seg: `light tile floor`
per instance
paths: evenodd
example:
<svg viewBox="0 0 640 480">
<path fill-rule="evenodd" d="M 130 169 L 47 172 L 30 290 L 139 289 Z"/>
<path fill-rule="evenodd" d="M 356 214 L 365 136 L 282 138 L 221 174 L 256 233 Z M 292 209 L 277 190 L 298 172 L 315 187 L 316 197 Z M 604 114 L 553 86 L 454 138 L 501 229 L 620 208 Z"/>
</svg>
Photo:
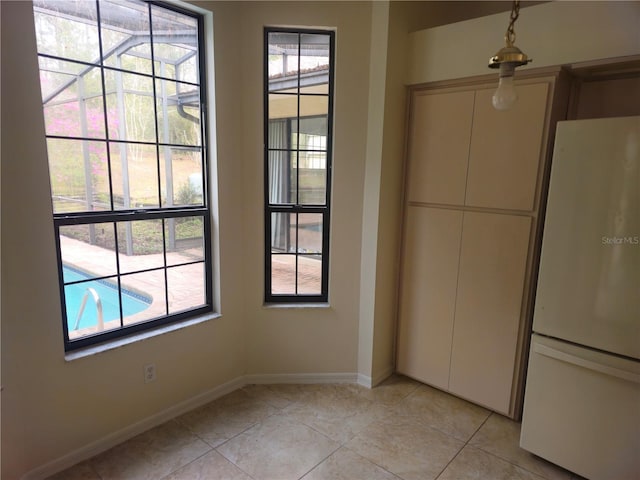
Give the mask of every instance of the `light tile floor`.
<svg viewBox="0 0 640 480">
<path fill-rule="evenodd" d="M 580 478 L 518 448 L 519 424 L 497 414 L 402 376 L 394 376 L 373 390 L 349 384 L 307 385 L 250 385 L 151 430 L 50 478 L 54 480 L 135 480 L 139 479 L 168 480 L 298 480 L 470 480 L 576 480 Z"/>
</svg>

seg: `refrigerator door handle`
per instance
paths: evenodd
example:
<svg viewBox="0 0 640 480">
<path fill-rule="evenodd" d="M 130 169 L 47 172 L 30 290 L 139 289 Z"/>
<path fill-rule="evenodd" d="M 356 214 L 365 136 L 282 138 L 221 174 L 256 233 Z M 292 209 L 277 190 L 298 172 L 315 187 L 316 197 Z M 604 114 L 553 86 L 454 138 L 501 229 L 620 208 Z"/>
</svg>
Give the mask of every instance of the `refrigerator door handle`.
<svg viewBox="0 0 640 480">
<path fill-rule="evenodd" d="M 594 362 L 556 349 L 539 343 L 535 343 L 533 349 L 536 353 L 568 363 L 572 364 L 610 376 L 635 383 L 640 385 L 640 375 L 613 367 Z"/>
</svg>

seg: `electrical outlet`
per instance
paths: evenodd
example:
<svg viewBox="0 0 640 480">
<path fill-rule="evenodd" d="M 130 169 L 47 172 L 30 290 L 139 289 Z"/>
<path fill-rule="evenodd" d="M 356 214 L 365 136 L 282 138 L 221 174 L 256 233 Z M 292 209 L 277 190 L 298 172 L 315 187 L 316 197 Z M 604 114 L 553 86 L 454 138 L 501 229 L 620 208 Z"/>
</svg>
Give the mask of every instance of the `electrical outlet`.
<svg viewBox="0 0 640 480">
<path fill-rule="evenodd" d="M 156 380 L 156 369 L 155 364 L 147 364 L 149 365 L 145 365 L 143 370 L 144 376 L 144 383 L 149 383 Z"/>
</svg>

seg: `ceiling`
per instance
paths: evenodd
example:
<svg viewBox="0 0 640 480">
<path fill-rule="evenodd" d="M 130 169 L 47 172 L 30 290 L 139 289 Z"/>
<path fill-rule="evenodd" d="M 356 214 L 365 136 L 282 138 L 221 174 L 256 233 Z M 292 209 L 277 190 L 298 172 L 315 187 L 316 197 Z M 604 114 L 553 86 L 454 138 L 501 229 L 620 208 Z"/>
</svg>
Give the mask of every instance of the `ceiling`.
<svg viewBox="0 0 640 480">
<path fill-rule="evenodd" d="M 512 1 L 455 1 L 394 1 L 390 4 L 392 9 L 403 12 L 407 17 L 408 31 L 410 32 L 485 16 L 503 12 L 510 12 Z M 542 1 L 521 1 L 519 5 L 523 8 L 546 2 Z M 508 15 L 505 19 L 508 23 Z"/>
</svg>

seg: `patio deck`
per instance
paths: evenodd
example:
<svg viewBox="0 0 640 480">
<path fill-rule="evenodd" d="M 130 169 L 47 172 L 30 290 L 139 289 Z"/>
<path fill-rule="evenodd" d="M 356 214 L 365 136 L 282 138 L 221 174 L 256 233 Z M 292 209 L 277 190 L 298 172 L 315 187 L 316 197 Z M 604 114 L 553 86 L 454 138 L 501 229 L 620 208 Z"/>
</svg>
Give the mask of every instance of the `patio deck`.
<svg viewBox="0 0 640 480">
<path fill-rule="evenodd" d="M 126 325 L 141 322 L 166 315 L 168 304 L 169 313 L 175 313 L 205 304 L 204 281 L 204 263 L 177 266 L 167 271 L 169 287 L 168 298 L 166 298 L 163 270 L 140 273 L 131 273 L 164 266 L 164 254 L 134 255 L 128 256 L 120 253 L 119 259 L 121 272 L 125 274 L 121 278 L 122 288 L 152 299 L 149 307 L 139 313 L 125 317 L 122 322 Z M 99 277 L 112 276 L 116 274 L 115 252 L 107 249 L 61 235 L 60 240 L 64 264 Z M 198 249 L 167 253 L 167 265 L 179 265 L 203 257 Z M 89 327 L 70 332 L 70 338 L 76 338 L 97 332 L 97 327 Z M 120 320 L 105 322 L 105 330 L 120 327 Z"/>
<path fill-rule="evenodd" d="M 205 304 L 204 279 L 204 263 L 177 266 L 167 270 L 169 289 L 166 297 L 163 270 L 140 273 L 133 273 L 164 266 L 164 254 L 131 255 L 119 254 L 122 288 L 152 299 L 149 307 L 139 313 L 125 317 L 122 324 L 127 325 L 147 321 L 167 314 L 167 304 L 171 315 L 172 314 Z M 108 277 L 116 275 L 116 266 L 115 253 L 111 250 L 61 235 L 60 240 L 64 264 L 85 272 L 90 272 L 93 277 Z M 272 289 L 274 293 L 290 293 L 295 283 L 295 255 L 275 255 L 273 259 Z M 321 263 L 318 259 L 298 256 L 298 288 L 300 293 L 316 293 L 320 292 Z M 176 265 L 202 258 L 200 249 L 196 248 L 167 253 L 167 266 Z M 72 339 L 98 332 L 98 327 L 94 326 L 68 332 Z M 119 328 L 120 319 L 104 323 L 104 330 Z M 88 302 L 87 308 L 93 308 Z"/>
</svg>

